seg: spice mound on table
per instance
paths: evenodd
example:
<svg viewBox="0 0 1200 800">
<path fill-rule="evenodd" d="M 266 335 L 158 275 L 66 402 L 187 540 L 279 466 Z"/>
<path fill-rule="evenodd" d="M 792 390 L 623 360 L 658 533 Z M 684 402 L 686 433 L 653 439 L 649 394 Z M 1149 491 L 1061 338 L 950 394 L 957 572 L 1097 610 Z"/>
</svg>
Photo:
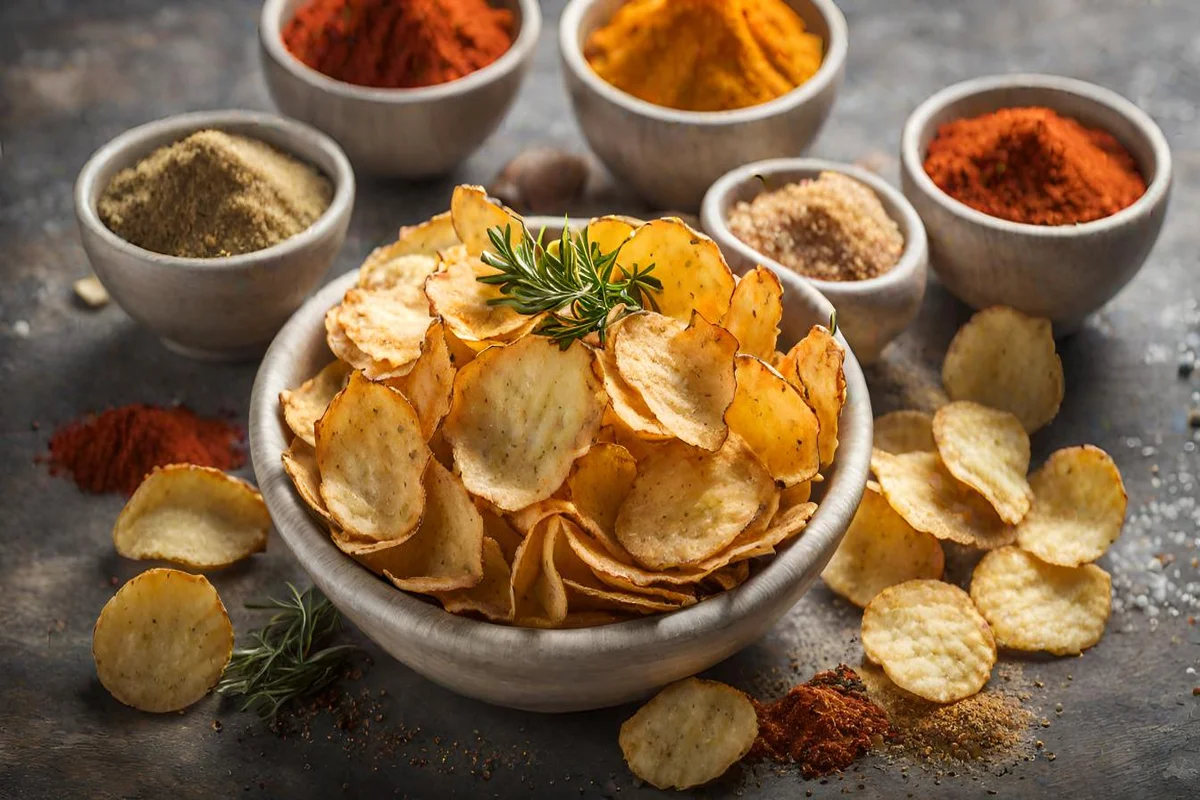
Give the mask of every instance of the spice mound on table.
<svg viewBox="0 0 1200 800">
<path fill-rule="evenodd" d="M 315 169 L 259 140 L 215 130 L 203 130 L 155 151 L 133 167 L 117 172 L 100 198 L 97 209 L 102 222 L 119 237 L 146 250 L 177 257 L 204 258 L 226 257 L 265 249 L 304 231 L 326 211 L 334 195 L 330 182 Z"/>
<path fill-rule="evenodd" d="M 1146 192 L 1146 184 L 1131 154 L 1107 131 L 1091 128 L 1045 107 L 1010 108 L 942 125 L 930 145 L 923 168 L 936 185 L 951 197 L 983 213 L 1013 222 L 1050 226 L 1078 224 L 1108 217 L 1131 205 Z"/>
<path fill-rule="evenodd" d="M 459 79 L 496 61 L 513 45 L 513 18 L 508 10 L 492 8 L 485 0 L 310 0 L 301 6 L 281 34 L 285 45 L 292 54 L 309 67 L 341 82 L 377 88 L 414 88 L 436 85 Z"/>
<path fill-rule="evenodd" d="M 583 52 L 597 75 L 621 90 L 652 104 L 688 111 L 726 111 L 761 104 L 785 94 L 811 78 L 821 66 L 823 45 L 820 37 L 805 31 L 803 20 L 782 0 L 633 0 L 620 8 L 606 25 L 589 35 Z"/>
</svg>

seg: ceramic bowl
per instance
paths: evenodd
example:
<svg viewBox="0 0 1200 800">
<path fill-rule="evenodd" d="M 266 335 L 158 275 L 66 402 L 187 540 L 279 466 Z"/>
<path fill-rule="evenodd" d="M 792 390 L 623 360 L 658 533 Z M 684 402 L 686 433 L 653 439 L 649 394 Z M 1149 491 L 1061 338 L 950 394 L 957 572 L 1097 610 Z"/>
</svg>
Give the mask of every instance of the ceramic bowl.
<svg viewBox="0 0 1200 800">
<path fill-rule="evenodd" d="M 877 359 L 884 346 L 906 328 L 919 312 L 927 280 L 928 251 L 924 228 L 918 215 L 902 194 L 874 173 L 848 165 L 813 159 L 778 159 L 749 164 L 731 171 L 717 181 L 705 196 L 701 212 L 701 226 L 720 246 L 734 271 L 742 274 L 760 264 L 772 269 L 779 277 L 787 295 L 797 285 L 808 283 L 822 293 L 837 310 L 838 325 L 861 363 L 870 363 Z M 737 203 L 750 200 L 765 190 L 762 178 L 772 187 L 815 178 L 827 171 L 842 173 L 865 184 L 873 190 L 887 213 L 897 224 L 906 244 L 898 262 L 890 271 L 876 278 L 841 282 L 810 279 L 759 253 L 736 237 L 726 224 L 730 213 Z"/>
<path fill-rule="evenodd" d="M 278 531 L 318 587 L 351 621 L 388 653 L 427 678 L 458 693 L 503 706 L 555 712 L 600 708 L 637 699 L 670 682 L 706 669 L 760 638 L 811 586 L 839 543 L 861 498 L 867 474 L 872 440 L 872 415 L 866 383 L 854 355 L 848 351 L 845 366 L 849 397 L 842 416 L 839 448 L 817 511 L 803 535 L 739 588 L 676 612 L 607 626 L 569 630 L 519 629 L 458 617 L 382 581 L 336 549 L 294 492 L 279 460 L 291 437 L 279 414 L 277 396 L 282 389 L 296 386 L 332 359 L 325 343 L 323 317 L 357 278 L 353 272 L 332 282 L 297 312 L 269 348 L 256 379 L 251 400 L 249 437 L 255 475 Z M 786 294 L 782 339 L 789 344 L 815 323 L 826 321 L 833 307 L 812 288 L 802 284 Z M 527 219 L 532 231 L 545 225 L 554 235 L 562 219 Z"/>
<path fill-rule="evenodd" d="M 511 48 L 495 62 L 460 79 L 439 85 L 412 89 L 386 89 L 359 86 L 335 80 L 305 65 L 288 51 L 282 40 L 282 30 L 305 0 L 266 0 L 261 11 L 259 34 L 261 61 L 269 92 L 277 107 L 285 114 L 303 120 L 330 134 L 342 145 L 356 168 L 364 173 L 390 177 L 419 178 L 446 173 L 470 156 L 500 124 L 508 111 L 531 61 L 542 24 L 538 0 L 498 0 L 497 5 L 513 12 L 516 35 Z"/>
<path fill-rule="evenodd" d="M 157 334 L 168 347 L 185 355 L 208 360 L 236 360 L 260 356 L 277 331 L 325 275 L 344 242 L 353 207 L 355 188 L 354 174 L 344 153 L 332 139 L 307 125 L 266 113 L 233 110 L 187 113 L 143 125 L 123 133 L 98 150 L 83 167 L 75 186 L 75 208 L 83 245 L 93 269 L 116 303 L 136 320 Z M 308 229 L 270 248 L 226 258 L 182 258 L 152 252 L 125 241 L 102 224 L 97 212 L 97 202 L 113 176 L 158 149 L 208 127 L 259 139 L 316 167 L 334 184 L 334 195 L 328 210 Z"/>
<path fill-rule="evenodd" d="M 565 80 L 580 127 L 593 150 L 620 181 L 626 183 L 657 208 L 695 211 L 712 182 L 729 170 L 747 162 L 803 154 L 819 132 L 830 111 L 843 76 L 847 47 L 847 25 L 833 0 L 788 0 L 810 31 L 820 36 L 825 46 L 823 64 L 809 81 L 773 101 L 739 110 L 720 112 L 685 112 L 645 102 L 610 85 L 592 70 L 582 52 L 589 34 L 606 23 L 625 0 L 572 0 L 562 15 L 559 34 Z"/>
<path fill-rule="evenodd" d="M 1045 75 L 1006 75 L 969 80 L 946 88 L 922 103 L 906 121 L 901 140 L 902 189 L 923 220 L 929 237 L 932 267 L 949 291 L 974 309 L 1000 304 L 1054 320 L 1057 334 L 1069 333 L 1113 297 L 1135 276 L 1155 243 L 1167 209 L 1171 179 L 1171 154 L 1163 133 L 1145 112 L 1112 91 L 1079 80 Z M 1129 150 L 1147 182 L 1147 192 L 1131 206 L 1107 218 L 1077 225 L 1047 226 L 1015 223 L 986 215 L 950 197 L 935 185 L 922 167 L 929 144 L 942 124 L 1016 106 L 1044 106 L 1112 134 Z"/>
</svg>

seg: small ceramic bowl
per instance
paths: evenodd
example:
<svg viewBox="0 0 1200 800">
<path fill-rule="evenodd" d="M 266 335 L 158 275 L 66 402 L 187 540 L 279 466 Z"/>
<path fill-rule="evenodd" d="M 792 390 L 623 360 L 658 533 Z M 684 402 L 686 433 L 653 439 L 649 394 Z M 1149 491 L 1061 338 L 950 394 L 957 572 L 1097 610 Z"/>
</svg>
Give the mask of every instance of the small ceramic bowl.
<svg viewBox="0 0 1200 800">
<path fill-rule="evenodd" d="M 260 356 L 273 336 L 325 275 L 344 242 L 354 203 L 355 181 L 349 161 L 333 139 L 306 125 L 266 113 L 233 110 L 187 113 L 139 126 L 123 133 L 98 150 L 83 167 L 75 186 L 75 208 L 83 245 L 95 273 L 118 305 L 132 317 L 158 335 L 167 346 L 183 355 L 208 360 L 237 360 Z M 113 176 L 156 150 L 203 129 L 211 128 L 259 139 L 317 168 L 332 182 L 335 191 L 329 208 L 308 229 L 269 248 L 226 258 L 185 258 L 155 253 L 129 243 L 108 229 L 98 217 L 97 203 Z"/>
<path fill-rule="evenodd" d="M 589 34 L 606 23 L 626 0 L 572 0 L 562 15 L 559 36 L 566 84 L 581 128 L 590 145 L 607 167 L 621 180 L 658 208 L 695 211 L 712 182 L 729 170 L 751 161 L 803 154 L 819 132 L 830 111 L 843 77 L 848 38 L 845 19 L 832 0 L 788 0 L 810 31 L 821 37 L 825 48 L 822 64 L 816 74 L 801 86 L 770 102 L 742 109 L 720 112 L 695 112 L 675 110 L 645 102 L 610 85 L 592 70 L 582 52 Z"/>
<path fill-rule="evenodd" d="M 922 103 L 906 121 L 901 140 L 901 170 L 903 191 L 922 218 L 929 237 L 932 267 L 949 291 L 974 308 L 1005 304 L 1032 315 L 1052 318 L 1057 334 L 1069 333 L 1120 291 L 1140 269 L 1156 240 L 1167 209 L 1171 179 L 1171 154 L 1163 133 L 1147 114 L 1111 90 L 1073 79 L 1044 75 L 1006 75 L 969 80 L 946 88 Z M 1146 193 L 1132 205 L 1109 217 L 1079 225 L 1045 226 L 1016 223 L 986 215 L 952 198 L 936 186 L 923 167 L 929 144 L 942 124 L 1007 108 L 1044 105 L 1087 126 L 1107 130 L 1130 151 L 1148 185 Z"/>
<path fill-rule="evenodd" d="M 532 58 L 541 27 L 541 13 L 538 0 L 498 0 L 497 6 L 512 10 L 516 34 L 511 48 L 493 63 L 460 79 L 439 85 L 410 89 L 369 88 L 335 80 L 305 65 L 288 51 L 282 40 L 282 31 L 304 0 L 265 0 L 260 18 L 259 37 L 261 60 L 268 89 L 275 104 L 285 114 L 303 120 L 330 134 L 342 145 L 356 168 L 364 173 L 398 178 L 420 178 L 446 173 L 470 156 L 499 125 L 509 110 Z"/>
<path fill-rule="evenodd" d="M 928 251 L 924 227 L 915 210 L 899 192 L 874 173 L 848 165 L 812 159 L 777 159 L 750 164 L 733 170 L 718 180 L 705 196 L 701 211 L 701 223 L 706 232 L 719 244 L 731 266 L 737 273 L 744 273 L 759 264 L 769 267 L 779 276 L 786 294 L 799 284 L 808 283 L 822 293 L 836 307 L 838 325 L 861 363 L 870 363 L 877 359 L 884 346 L 906 328 L 919 312 L 927 280 Z M 873 190 L 887 213 L 897 224 L 905 242 L 900 259 L 890 271 L 876 278 L 841 282 L 810 279 L 759 253 L 736 237 L 726 224 L 730 213 L 737 203 L 750 200 L 766 190 L 762 178 L 774 189 L 793 182 L 814 179 L 826 171 L 842 173 L 861 182 Z"/>
<path fill-rule="evenodd" d="M 508 627 L 456 616 L 382 581 L 336 549 L 294 491 L 279 459 L 292 437 L 279 413 L 278 392 L 301 383 L 333 358 L 325 345 L 324 314 L 357 279 L 353 272 L 330 283 L 296 313 L 269 348 L 256 378 L 251 401 L 249 437 L 255 475 L 277 530 L 318 587 L 361 630 L 387 652 L 427 678 L 458 693 L 503 706 L 553 712 L 584 710 L 614 705 L 642 697 L 665 684 L 706 669 L 760 638 L 812 585 L 837 546 L 857 509 L 866 481 L 872 443 L 872 415 L 867 386 L 852 351 L 844 360 L 849 398 L 842 414 L 837 457 L 827 476 L 818 510 L 801 536 L 740 587 L 676 612 L 607 626 L 569 630 L 542 630 Z M 781 340 L 790 345 L 814 323 L 826 321 L 833 307 L 813 288 L 802 284 L 786 293 Z M 545 226 L 550 237 L 561 231 L 562 218 L 531 218 L 526 221 L 532 231 Z"/>
</svg>

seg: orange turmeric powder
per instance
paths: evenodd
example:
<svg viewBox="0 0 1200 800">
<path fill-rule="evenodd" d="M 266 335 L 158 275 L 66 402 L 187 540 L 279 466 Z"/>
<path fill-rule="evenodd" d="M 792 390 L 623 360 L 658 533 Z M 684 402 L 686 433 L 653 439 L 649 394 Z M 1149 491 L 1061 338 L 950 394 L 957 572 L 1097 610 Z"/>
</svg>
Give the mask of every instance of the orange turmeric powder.
<svg viewBox="0 0 1200 800">
<path fill-rule="evenodd" d="M 820 37 L 805 31 L 803 20 L 782 0 L 632 0 L 620 8 L 606 25 L 591 34 L 585 44 L 585 56 L 598 76 L 623 91 L 654 104 L 688 111 L 723 111 L 760 104 L 776 98 L 808 80 L 820 68 L 823 47 Z"/>
</svg>

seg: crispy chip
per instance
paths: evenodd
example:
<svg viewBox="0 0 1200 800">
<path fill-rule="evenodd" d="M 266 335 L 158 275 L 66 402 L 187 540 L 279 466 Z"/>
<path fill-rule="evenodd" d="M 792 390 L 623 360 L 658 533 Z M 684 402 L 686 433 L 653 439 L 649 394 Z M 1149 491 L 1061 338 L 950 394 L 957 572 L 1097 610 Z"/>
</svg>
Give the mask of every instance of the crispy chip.
<svg viewBox="0 0 1200 800">
<path fill-rule="evenodd" d="M 874 419 L 874 449 L 897 455 L 913 452 L 937 452 L 932 430 L 933 418 L 929 414 L 914 410 L 904 410 L 887 413 Z"/>
<path fill-rule="evenodd" d="M 593 373 L 591 351 L 577 342 L 564 350 L 546 337 L 530 336 L 511 344 L 486 350 L 456 375 L 451 409 L 444 422 L 444 433 L 453 448 L 456 463 L 469 490 L 506 510 L 516 510 L 550 496 L 566 478 L 575 459 L 589 448 L 600 425 L 605 404 L 602 383 Z"/>
<path fill-rule="evenodd" d="M 586 228 L 589 242 L 598 245 L 602 253 L 609 253 L 623 245 L 635 230 L 635 226 L 627 218 L 611 215 L 591 219 Z"/>
<path fill-rule="evenodd" d="M 743 438 L 776 479 L 788 487 L 812 478 L 819 469 L 818 439 L 819 427 L 817 416 L 798 391 L 773 369 L 753 356 L 740 354 L 735 358 L 736 390 L 735 396 L 725 415 L 730 430 Z"/>
<path fill-rule="evenodd" d="M 523 534 L 517 531 L 503 515 L 503 512 L 482 498 L 474 498 L 476 507 L 483 519 L 484 524 L 485 536 L 496 541 L 504 555 L 507 562 L 511 564 L 516 552 L 524 538 Z"/>
<path fill-rule="evenodd" d="M 335 360 L 322 369 L 318 374 L 306 381 L 294 390 L 285 390 L 280 393 L 280 400 L 285 421 L 294 434 L 311 446 L 315 446 L 315 423 L 324 413 L 333 397 L 344 388 L 349 379 L 350 365 L 340 360 Z"/>
<path fill-rule="evenodd" d="M 496 540 L 486 536 L 483 540 L 482 559 L 482 577 L 477 585 L 467 588 L 433 593 L 447 611 L 456 614 L 475 613 L 490 621 L 499 622 L 510 622 L 513 617 L 512 598 L 510 584 L 511 573 L 509 563 Z"/>
<path fill-rule="evenodd" d="M 1061 360 L 1056 352 L 1051 323 L 1047 319 L 1030 317 L 1010 308 L 996 306 L 979 311 L 959 330 L 949 346 L 942 368 L 942 382 L 951 400 L 970 400 L 986 406 L 1011 412 L 1020 419 L 1027 432 L 1034 432 L 1053 420 L 1064 397 L 1064 378 Z"/>
<path fill-rule="evenodd" d="M 377 289 L 406 285 L 421 288 L 426 277 L 436 271 L 438 263 L 437 254 L 460 243 L 449 213 L 445 212 L 417 225 L 402 227 L 397 242 L 374 249 L 360 267 L 357 284 L 360 288 Z"/>
<path fill-rule="evenodd" d="M 880 665 L 895 684 L 920 697 L 937 703 L 948 703 L 974 695 L 987 683 L 997 657 L 996 643 L 986 621 L 978 612 L 966 592 L 956 586 L 935 580 L 915 579 L 882 590 L 865 608 L 862 621 L 862 645 L 867 658 Z"/>
<path fill-rule="evenodd" d="M 423 351 L 407 375 L 385 381 L 386 385 L 398 391 L 408 399 L 420 421 L 422 433 L 426 440 L 430 439 L 449 409 L 455 371 L 450 355 L 442 322 L 436 319 L 427 330 Z"/>
<path fill-rule="evenodd" d="M 954 478 L 947 470 L 936 453 L 913 453 L 894 455 L 880 451 L 873 451 L 871 465 L 889 505 L 915 529 L 932 534 L 937 538 L 983 549 L 991 549 L 1013 543 L 1017 535 L 1014 527 L 1006 525 L 983 497 Z"/>
<path fill-rule="evenodd" d="M 573 549 L 601 581 L 628 588 L 635 587 L 645 589 L 661 582 L 676 587 L 697 583 L 708 574 L 702 571 L 685 569 L 660 571 L 643 569 L 635 564 L 632 556 L 625 551 L 614 554 L 595 538 L 576 528 L 567 528 L 568 539 Z"/>
<path fill-rule="evenodd" d="M 957 401 L 943 406 L 934 416 L 933 433 L 942 462 L 951 475 L 978 492 L 989 501 L 1001 519 L 1010 524 L 1018 524 L 1029 510 L 1032 500 L 1032 491 L 1026 479 L 1030 458 L 1030 440 L 1020 421 L 1009 412 L 996 410 L 968 401 Z"/>
<path fill-rule="evenodd" d="M 673 217 L 650 221 L 638 227 L 622 248 L 618 257 L 618 265 L 631 273 L 635 267 L 643 272 L 652 265 L 651 275 L 661 281 L 664 289 L 654 296 L 661 313 L 685 322 L 691 319 L 694 311 L 709 320 L 721 320 L 728 309 L 734 289 L 734 278 L 715 242 Z"/>
<path fill-rule="evenodd" d="M 694 567 L 707 575 L 718 569 L 752 558 L 773 553 L 776 547 L 790 540 L 803 531 L 817 507 L 813 502 L 791 507 L 775 515 L 764 529 L 743 532 L 724 550 L 698 563 Z"/>
<path fill-rule="evenodd" d="M 584 610 L 606 610 L 644 614 L 668 612 L 696 603 L 694 597 L 687 597 L 679 603 L 647 594 L 625 590 L 601 584 L 565 579 L 564 584 L 567 591 L 570 605 L 573 609 Z"/>
<path fill-rule="evenodd" d="M 506 227 L 510 232 L 511 241 L 514 246 L 523 239 L 523 222 L 515 212 L 489 201 L 484 189 L 480 186 L 458 185 L 452 195 L 450 213 L 453 226 L 459 238 L 464 244 L 469 255 L 476 257 L 485 251 L 494 252 L 488 237 L 488 228 L 499 227 L 503 236 Z"/>
<path fill-rule="evenodd" d="M 492 305 L 487 301 L 504 297 L 498 287 L 479 282 L 478 278 L 498 272 L 478 259 L 457 248 L 444 254 L 444 270 L 429 277 L 425 285 L 425 291 L 434 312 L 443 318 L 449 331 L 468 347 L 478 350 L 489 343 L 509 341 L 530 331 L 538 321 L 539 317 L 523 315 L 508 305 Z"/>
<path fill-rule="evenodd" d="M 675 441 L 664 445 L 638 464 L 638 476 L 617 517 L 616 534 L 619 541 L 643 567 L 658 569 L 683 566 L 702 561 L 724 549 L 773 502 L 777 502 L 777 492 L 770 475 L 737 434 L 729 436 L 719 451 L 710 452 Z"/>
<path fill-rule="evenodd" d="M 748 354 L 769 362 L 774 352 L 779 331 L 778 326 L 782 317 L 782 287 L 777 276 L 765 267 L 759 266 L 740 278 L 733 292 L 730 307 L 720 322 L 739 342 L 738 352 Z"/>
<path fill-rule="evenodd" d="M 616 365 L 621 377 L 640 394 L 658 421 L 669 431 L 683 441 L 708 450 L 717 450 L 729 432 L 723 416 L 735 394 L 734 358 L 738 342 L 726 331 L 695 314 L 687 326 L 662 314 L 642 313 L 625 318 L 612 336 Z"/>
<path fill-rule="evenodd" d="M 320 518 L 328 524 L 334 522 L 320 494 L 320 477 L 317 465 L 315 449 L 297 436 L 292 442 L 288 450 L 282 453 L 282 460 L 285 471 L 290 477 L 297 492 L 305 504 Z"/>
<path fill-rule="evenodd" d="M 271 520 L 260 493 L 248 484 L 217 469 L 187 464 L 177 464 L 154 469 L 143 481 L 120 513 L 113 531 L 113 541 L 118 553 L 127 558 L 143 560 L 161 560 L 200 570 L 225 567 L 266 549 Z"/>
<path fill-rule="evenodd" d="M 743 693 L 725 684 L 689 677 L 667 687 L 623 724 L 620 731 L 619 743 L 626 762 L 635 775 L 659 789 L 686 789 L 707 783 L 717 778 L 746 755 L 758 735 L 758 723 L 754 706 Z"/>
<path fill-rule="evenodd" d="M 593 521 L 598 527 L 611 536 L 615 534 L 616 518 L 621 505 L 632 488 L 637 472 L 637 463 L 625 448 L 616 444 L 596 443 L 576 461 L 567 480 L 569 495 L 579 512 Z"/>
<path fill-rule="evenodd" d="M 780 511 L 809 502 L 812 492 L 812 487 L 813 481 L 809 480 L 783 489 L 780 496 Z"/>
<path fill-rule="evenodd" d="M 916 578 L 940 579 L 944 568 L 944 556 L 941 544 L 934 536 L 914 529 L 888 505 L 876 483 L 868 482 L 862 501 L 839 547 L 822 573 L 823 580 L 831 590 L 860 607 L 865 607 L 882 589 Z"/>
<path fill-rule="evenodd" d="M 670 438 L 671 434 L 667 430 L 656 418 L 640 394 L 622 378 L 616 366 L 615 356 L 609 349 L 597 349 L 595 353 L 595 369 L 603 381 L 609 400 L 611 413 L 634 435 L 655 440 Z"/>
<path fill-rule="evenodd" d="M 731 591 L 739 586 L 749 578 L 750 563 L 747 559 L 716 570 L 704 579 L 719 591 Z"/>
<path fill-rule="evenodd" d="M 354 373 L 346 389 L 335 397 L 316 429 L 318 466 L 321 478 L 320 494 L 336 524 L 348 533 L 368 540 L 397 542 L 415 533 L 425 504 L 422 478 L 431 455 L 421 431 L 420 421 L 412 407 L 401 394 L 385 386 L 368 381 L 360 373 Z"/>
<path fill-rule="evenodd" d="M 1099 559 L 1120 535 L 1126 511 L 1127 497 L 1119 470 L 1109 455 L 1097 447 L 1085 445 L 1057 450 L 1030 480 L 1034 499 L 1030 511 L 1017 527 L 1017 544 L 1045 562 L 1062 566 L 1076 566 Z"/>
<path fill-rule="evenodd" d="M 405 286 L 386 290 L 350 289 L 339 306 L 335 307 L 337 320 L 345 336 L 355 348 L 369 360 L 365 363 L 349 363 L 375 381 L 406 374 L 421 353 L 432 318 L 429 312 L 429 302 L 419 289 Z"/>
<path fill-rule="evenodd" d="M 327 310 L 325 318 L 326 336 L 327 345 L 337 359 L 345 362 L 355 369 L 364 369 L 372 366 L 374 361 L 361 350 L 349 339 L 339 316 L 342 305 L 338 304 Z M 386 371 L 386 365 L 378 365 L 377 371 Z M 397 371 L 403 373 L 402 369 Z"/>
<path fill-rule="evenodd" d="M 994 631 L 997 642 L 1001 647 L 1027 651 L 1045 651 L 1057 655 L 1077 654 L 1094 645 L 1102 638 L 1111 610 L 1111 577 L 1106 571 L 1092 564 L 1076 567 L 1066 567 L 1049 564 L 1015 547 L 1007 547 L 988 553 L 977 565 L 971 579 L 971 597 Z"/>
<path fill-rule="evenodd" d="M 543 566 L 547 530 L 557 523 L 557 517 L 551 515 L 543 518 L 527 532 L 513 559 L 510 578 L 510 591 L 515 620 L 520 624 L 529 619 L 543 619 L 548 626 L 556 622 L 550 618 L 546 605 L 547 594 L 557 589 L 562 591 L 561 600 L 565 614 L 565 591 L 560 587 L 548 587 Z M 549 599 L 554 605 L 554 598 Z"/>
<path fill-rule="evenodd" d="M 843 368 L 844 352 L 841 346 L 825 327 L 817 325 L 788 352 L 780 371 L 802 394 L 814 411 L 820 424 L 818 443 L 821 466 L 832 463 L 838 443 L 838 426 L 841 410 L 845 403 L 847 390 Z"/>
<path fill-rule="evenodd" d="M 161 568 L 148 570 L 128 581 L 105 605 L 94 627 L 92 650 L 99 679 L 112 696 L 124 704 L 143 711 L 161 713 L 184 709 L 204 697 L 218 682 L 230 658 L 234 640 L 233 629 L 225 609 L 215 589 L 204 576 Z"/>
</svg>

